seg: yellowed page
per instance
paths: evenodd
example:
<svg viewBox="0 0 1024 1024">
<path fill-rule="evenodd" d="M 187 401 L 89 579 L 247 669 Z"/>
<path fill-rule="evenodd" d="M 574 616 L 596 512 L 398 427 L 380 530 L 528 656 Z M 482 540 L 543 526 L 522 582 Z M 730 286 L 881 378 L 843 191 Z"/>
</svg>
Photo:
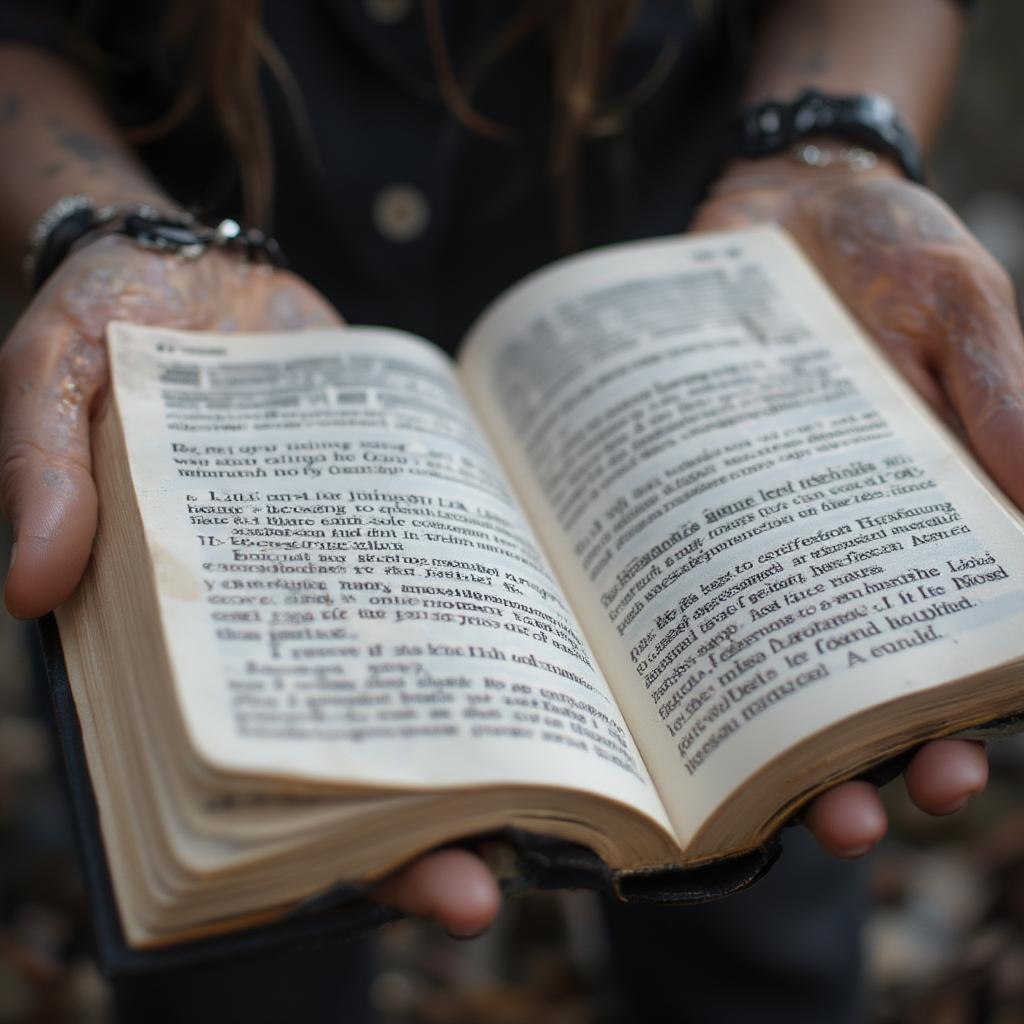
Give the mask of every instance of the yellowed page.
<svg viewBox="0 0 1024 1024">
<path fill-rule="evenodd" d="M 360 328 L 278 335 L 202 335 L 115 324 L 109 330 L 114 392 L 159 593 L 159 603 L 186 729 L 199 757 L 212 768 L 293 780 L 403 789 L 534 783 L 595 792 L 630 804 L 664 825 L 664 813 L 605 682 L 458 389 L 449 361 L 427 343 L 390 331 Z"/>
<path fill-rule="evenodd" d="M 460 361 L 467 391 L 489 430 L 618 699 L 679 834 L 685 840 L 734 789 L 789 745 L 865 707 L 1008 661 L 1024 650 L 1024 535 L 1013 513 L 993 499 L 906 387 L 817 279 L 795 246 L 780 231 L 756 231 L 637 243 L 578 256 L 541 272 L 508 293 L 474 326 Z"/>
</svg>

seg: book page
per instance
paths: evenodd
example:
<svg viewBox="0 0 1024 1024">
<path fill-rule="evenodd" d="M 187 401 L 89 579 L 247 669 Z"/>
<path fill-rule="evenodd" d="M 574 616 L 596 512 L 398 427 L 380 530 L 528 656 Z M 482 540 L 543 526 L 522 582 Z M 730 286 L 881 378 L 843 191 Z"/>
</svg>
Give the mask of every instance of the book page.
<svg viewBox="0 0 1024 1024">
<path fill-rule="evenodd" d="M 664 823 L 664 814 L 619 712 L 570 611 L 457 387 L 450 361 L 426 343 L 392 331 L 364 329 L 238 336 L 193 334 L 115 324 L 109 330 L 114 393 L 159 593 L 159 603 L 185 725 L 201 759 L 228 771 L 347 784 L 421 788 L 501 783 L 550 784 L 592 791 L 625 801 Z"/>
<path fill-rule="evenodd" d="M 639 744 L 679 834 L 686 839 L 735 788 L 791 744 L 865 707 L 1008 661 L 1024 647 L 1024 535 L 1008 506 L 993 499 L 913 396 L 821 284 L 793 243 L 771 228 L 746 232 L 637 243 L 575 257 L 535 276 L 501 299 L 472 331 L 461 361 L 467 390 L 493 435 Z"/>
</svg>

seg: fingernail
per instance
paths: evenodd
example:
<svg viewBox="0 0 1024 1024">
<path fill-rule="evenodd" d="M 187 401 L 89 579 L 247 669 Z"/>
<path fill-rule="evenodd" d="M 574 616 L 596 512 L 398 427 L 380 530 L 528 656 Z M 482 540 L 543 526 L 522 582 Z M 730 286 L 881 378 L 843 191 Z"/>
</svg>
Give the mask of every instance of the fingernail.
<svg viewBox="0 0 1024 1024">
<path fill-rule="evenodd" d="M 461 941 L 469 941 L 480 937 L 488 929 L 486 927 L 470 932 L 460 933 L 450 929 L 445 932 L 450 939 Z"/>
<path fill-rule="evenodd" d="M 867 843 L 859 846 L 841 849 L 837 852 L 840 857 L 851 859 L 855 859 L 865 855 L 873 848 L 874 843 Z"/>
<path fill-rule="evenodd" d="M 943 814 L 952 814 L 957 812 L 965 807 L 975 792 L 972 792 L 965 795 L 958 800 L 944 808 L 941 812 Z"/>
</svg>

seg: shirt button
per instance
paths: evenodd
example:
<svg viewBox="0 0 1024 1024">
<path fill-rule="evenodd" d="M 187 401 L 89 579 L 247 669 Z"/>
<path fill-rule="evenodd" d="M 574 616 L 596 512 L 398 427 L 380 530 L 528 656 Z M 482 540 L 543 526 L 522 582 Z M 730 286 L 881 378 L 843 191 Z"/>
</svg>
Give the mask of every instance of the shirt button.
<svg viewBox="0 0 1024 1024">
<path fill-rule="evenodd" d="M 412 6 L 412 0 L 364 0 L 364 9 L 367 16 L 373 21 L 382 25 L 390 25 L 400 22 L 410 13 Z"/>
<path fill-rule="evenodd" d="M 420 190 L 410 184 L 392 184 L 382 189 L 372 203 L 372 219 L 379 233 L 392 242 L 410 242 L 421 236 L 426 229 L 430 219 L 430 208 L 426 198 Z"/>
</svg>

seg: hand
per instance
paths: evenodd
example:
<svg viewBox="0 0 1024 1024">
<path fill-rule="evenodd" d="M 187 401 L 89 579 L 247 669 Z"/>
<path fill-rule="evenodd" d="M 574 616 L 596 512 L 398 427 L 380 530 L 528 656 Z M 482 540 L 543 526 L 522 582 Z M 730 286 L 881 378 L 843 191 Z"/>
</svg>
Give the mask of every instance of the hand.
<svg viewBox="0 0 1024 1024">
<path fill-rule="evenodd" d="M 105 397 L 108 375 L 104 335 L 108 321 L 115 319 L 189 329 L 251 330 L 339 324 L 341 319 L 325 300 L 295 276 L 215 251 L 190 261 L 141 249 L 127 239 L 111 236 L 87 245 L 62 263 L 21 317 L 0 351 L 0 506 L 12 522 L 15 545 L 5 591 L 7 607 L 18 618 L 41 616 L 69 597 L 79 582 L 89 556 L 97 522 L 97 499 L 91 473 L 89 423 Z"/>
<path fill-rule="evenodd" d="M 1024 439 L 1024 349 L 1011 280 L 940 199 L 884 164 L 870 173 L 801 167 L 786 157 L 737 164 L 724 176 L 695 219 L 692 230 L 710 230 L 772 222 L 782 225 L 794 236 L 847 305 L 936 413 L 964 435 L 981 461 L 1016 504 L 1024 506 L 1024 476 L 1020 471 Z M 946 740 L 925 745 L 904 773 L 908 793 L 918 808 L 936 815 L 957 810 L 987 784 L 987 761 L 982 746 L 964 741 Z M 886 815 L 875 789 L 863 782 L 845 782 L 814 800 L 803 819 L 825 848 L 841 856 L 858 856 L 872 847 L 885 833 Z"/>
<path fill-rule="evenodd" d="M 46 613 L 73 593 L 87 563 L 97 523 L 97 497 L 91 473 L 89 421 L 102 403 L 109 378 L 103 332 L 112 318 L 187 329 L 231 331 L 280 329 L 338 325 L 343 321 L 325 299 L 293 274 L 250 264 L 220 252 L 209 252 L 193 262 L 142 250 L 123 238 L 109 237 L 82 248 L 61 265 L 23 315 L 0 351 L 0 502 L 13 524 L 16 547 L 6 585 L 6 603 L 12 614 L 29 619 Z M 451 849 L 425 856 L 377 885 L 373 895 L 407 913 L 430 917 L 457 935 L 476 934 L 489 924 L 497 912 L 500 898 L 496 883 L 482 861 L 466 851 Z"/>
</svg>

